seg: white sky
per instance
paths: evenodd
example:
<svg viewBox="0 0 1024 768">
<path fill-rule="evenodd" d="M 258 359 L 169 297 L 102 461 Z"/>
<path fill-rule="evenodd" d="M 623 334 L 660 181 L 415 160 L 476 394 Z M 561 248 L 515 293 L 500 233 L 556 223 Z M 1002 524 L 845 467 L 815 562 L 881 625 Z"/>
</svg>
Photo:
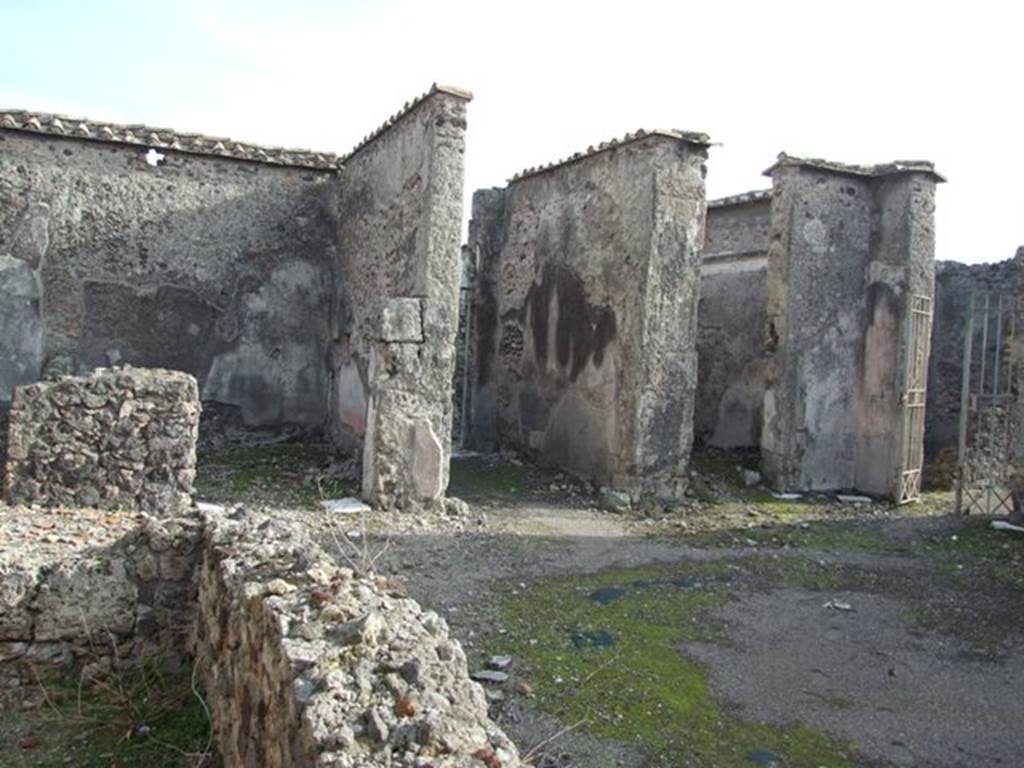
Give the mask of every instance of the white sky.
<svg viewBox="0 0 1024 768">
<path fill-rule="evenodd" d="M 147 3 L 112 0 L 0 0 L 5 63 L 0 74 L 0 105 L 192 130 L 258 142 L 345 152 L 434 80 L 472 89 L 467 144 L 467 201 L 476 188 L 501 185 L 515 172 L 640 128 L 670 127 L 708 132 L 721 146 L 712 147 L 707 183 L 709 198 L 769 186 L 760 174 L 780 151 L 848 162 L 929 159 L 950 179 L 938 194 L 937 257 L 972 262 L 1008 259 L 1024 241 L 1022 133 L 1024 129 L 1024 11 L 1014 2 L 789 2 L 782 0 L 751 2 L 499 2 L 347 2 L 320 0 Z"/>
</svg>

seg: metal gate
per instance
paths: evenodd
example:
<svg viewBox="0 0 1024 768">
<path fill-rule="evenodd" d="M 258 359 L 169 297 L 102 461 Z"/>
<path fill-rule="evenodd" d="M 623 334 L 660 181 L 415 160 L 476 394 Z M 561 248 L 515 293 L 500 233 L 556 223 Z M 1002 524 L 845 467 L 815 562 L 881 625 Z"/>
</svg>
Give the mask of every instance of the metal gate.
<svg viewBox="0 0 1024 768">
<path fill-rule="evenodd" d="M 1010 354 L 1016 333 L 1017 313 L 1015 296 L 1007 292 L 973 292 L 970 297 L 964 343 L 957 469 L 956 510 L 964 514 L 978 512 L 989 515 L 1012 511 L 1009 465 L 1013 407 L 1015 395 L 1013 384 L 1015 362 Z"/>
<path fill-rule="evenodd" d="M 907 355 L 905 362 L 903 401 L 902 468 L 900 479 L 899 504 L 920 500 L 922 473 L 924 459 L 923 444 L 925 425 L 925 408 L 932 319 L 932 297 L 915 294 L 912 298 L 908 322 L 909 326 Z"/>
</svg>

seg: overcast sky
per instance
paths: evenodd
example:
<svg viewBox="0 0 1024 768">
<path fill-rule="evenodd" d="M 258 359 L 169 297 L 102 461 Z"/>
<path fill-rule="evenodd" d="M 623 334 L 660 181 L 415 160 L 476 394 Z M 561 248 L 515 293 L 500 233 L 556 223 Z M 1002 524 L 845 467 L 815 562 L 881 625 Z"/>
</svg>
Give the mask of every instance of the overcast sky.
<svg viewBox="0 0 1024 768">
<path fill-rule="evenodd" d="M 707 185 L 710 198 L 768 186 L 761 173 L 780 151 L 848 162 L 929 159 L 950 181 L 938 193 L 938 258 L 975 262 L 1006 260 L 1023 243 L 1024 117 L 1024 21 L 1014 2 L 826 2 L 722 2 L 563 2 L 559 0 L 343 2 L 339 0 L 119 2 L 112 0 L 0 0 L 5 62 L 0 71 L 0 106 L 155 125 L 265 143 L 344 152 L 435 80 L 473 90 L 467 142 L 467 201 L 472 189 L 503 184 L 512 173 L 640 128 L 678 128 L 708 132 L 720 145 L 712 148 Z"/>
</svg>

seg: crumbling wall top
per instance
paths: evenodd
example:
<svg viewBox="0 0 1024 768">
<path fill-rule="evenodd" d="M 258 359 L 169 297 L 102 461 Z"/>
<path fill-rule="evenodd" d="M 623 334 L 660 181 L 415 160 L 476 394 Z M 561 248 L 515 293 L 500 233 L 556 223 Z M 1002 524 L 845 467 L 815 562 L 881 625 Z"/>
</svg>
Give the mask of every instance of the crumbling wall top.
<svg viewBox="0 0 1024 768">
<path fill-rule="evenodd" d="M 772 189 L 765 189 L 763 190 L 755 190 L 712 200 L 707 203 L 708 208 L 718 208 L 764 201 L 770 199 L 772 195 Z"/>
<path fill-rule="evenodd" d="M 473 97 L 472 91 L 461 88 L 434 83 L 429 90 L 412 100 L 406 102 L 400 110 L 390 117 L 376 129 L 369 134 L 346 155 L 342 158 L 342 162 L 347 162 L 401 120 L 414 111 L 417 107 L 435 94 L 442 93 L 457 97 L 466 101 L 471 101 Z"/>
<path fill-rule="evenodd" d="M 192 154 L 216 156 L 276 165 L 301 167 L 321 170 L 338 171 L 342 161 L 332 153 L 256 145 L 222 137 L 215 137 L 137 124 L 126 125 L 49 113 L 8 109 L 0 111 L 0 128 L 75 139 L 125 144 L 160 149 L 168 149 Z"/>
<path fill-rule="evenodd" d="M 710 146 L 711 142 L 710 137 L 704 133 L 672 129 L 659 129 L 649 130 L 641 129 L 633 133 L 628 133 L 621 139 L 614 138 L 609 141 L 590 146 L 584 151 L 575 152 L 571 156 L 540 166 L 529 168 L 515 174 L 508 183 L 516 182 L 599 154 L 617 148 L 641 141 L 647 138 L 657 136 L 675 139 L 684 142 L 704 147 Z"/>
<path fill-rule="evenodd" d="M 763 172 L 765 176 L 770 176 L 779 168 L 789 166 L 807 167 L 844 174 L 876 178 L 891 175 L 910 173 L 922 173 L 930 175 L 938 182 L 946 182 L 945 177 L 935 171 L 933 162 L 920 160 L 900 160 L 882 164 L 870 165 L 847 164 L 818 158 L 807 158 L 792 156 L 783 152 L 778 155 L 776 162 Z"/>
</svg>

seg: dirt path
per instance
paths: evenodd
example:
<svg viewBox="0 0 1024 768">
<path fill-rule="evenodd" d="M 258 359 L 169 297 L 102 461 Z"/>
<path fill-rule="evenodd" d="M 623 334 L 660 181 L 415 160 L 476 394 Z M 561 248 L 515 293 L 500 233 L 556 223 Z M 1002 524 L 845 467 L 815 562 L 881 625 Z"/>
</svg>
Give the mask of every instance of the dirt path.
<svg viewBox="0 0 1024 768">
<path fill-rule="evenodd" d="M 995 561 L 974 562 L 975 553 L 956 555 L 961 520 L 930 516 L 904 517 L 867 508 L 836 522 L 806 510 L 812 523 L 765 521 L 746 510 L 742 527 L 681 533 L 669 520 L 650 520 L 599 511 L 594 496 L 552 491 L 545 476 L 514 492 L 466 493 L 472 509 L 483 511 L 487 524 L 455 535 L 412 534 L 395 538 L 383 564 L 403 576 L 412 596 L 442 612 L 481 667 L 490 653 L 505 646 L 504 634 L 515 631 L 502 607 L 509 593 L 543 592 L 546 582 L 612 570 L 769 561 L 805 561 L 821 572 L 803 588 L 793 588 L 789 568 L 750 566 L 753 575 L 727 587 L 724 601 L 701 620 L 721 631 L 713 642 L 681 643 L 681 652 L 701 665 L 719 704 L 739 719 L 779 726 L 803 724 L 849 747 L 844 754 L 850 765 L 1002 766 L 1024 764 L 1024 740 L 1015 726 L 1024 720 L 1024 656 L 1003 642 L 1024 630 L 1024 619 L 1016 620 L 991 605 L 1020 595 L 992 574 L 1024 554 L 1024 548 L 1003 551 L 1004 540 L 994 537 Z M 701 758 L 689 763 L 683 744 L 676 756 L 652 755 L 642 740 L 632 743 L 591 737 L 581 727 L 555 740 L 542 754 L 541 765 L 587 766 L 703 765 Z M 551 717 L 559 703 L 517 696 L 512 683 L 492 691 L 497 719 L 526 749 L 571 723 Z M 768 749 L 753 749 L 722 764 L 751 765 L 805 764 Z M 545 673 L 531 656 L 522 666 L 522 676 L 533 679 Z M 963 626 L 992 618 L 995 636 Z M 853 612 L 824 608 L 829 599 L 854 606 Z M 974 618 L 949 604 L 974 601 Z"/>
<path fill-rule="evenodd" d="M 991 532 L 984 521 L 948 517 L 948 498 L 896 510 L 880 504 L 848 505 L 823 497 L 784 501 L 740 482 L 731 456 L 698 457 L 694 500 L 672 508 L 649 507 L 625 514 L 601 511 L 599 495 L 562 477 L 484 456 L 456 460 L 450 493 L 468 502 L 469 514 L 459 521 L 370 516 L 366 549 L 383 552 L 376 566 L 401 578 L 412 597 L 446 617 L 477 670 L 496 652 L 514 656 L 506 684 L 486 686 L 495 718 L 539 766 L 584 768 L 706 766 L 1024 766 L 1024 654 L 1024 601 L 1024 539 Z M 307 510 L 282 509 L 282 514 L 309 514 L 313 526 L 324 522 L 298 491 L 286 497 Z"/>
</svg>

